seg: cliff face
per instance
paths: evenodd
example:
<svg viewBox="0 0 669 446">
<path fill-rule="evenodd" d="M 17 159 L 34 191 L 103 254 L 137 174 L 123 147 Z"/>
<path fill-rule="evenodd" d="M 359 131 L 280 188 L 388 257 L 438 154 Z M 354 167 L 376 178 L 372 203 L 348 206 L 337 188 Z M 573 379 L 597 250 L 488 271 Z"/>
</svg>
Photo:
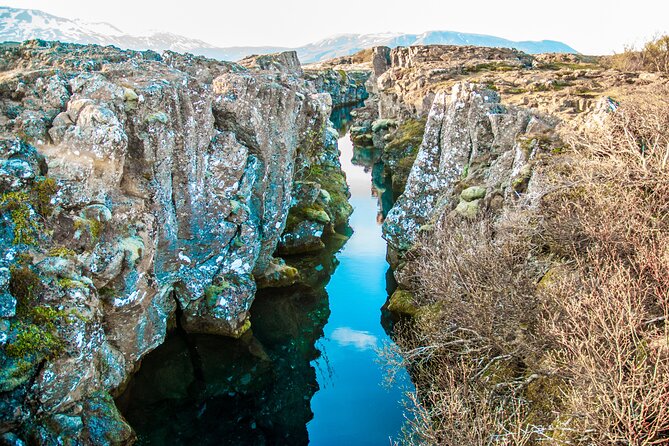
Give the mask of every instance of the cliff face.
<svg viewBox="0 0 669 446">
<path fill-rule="evenodd" d="M 369 96 L 365 107 L 355 110 L 351 136 L 357 146 L 381 149 L 387 175 L 392 179 L 393 191 L 398 198 L 384 225 L 384 232 L 389 244 L 391 260 L 395 263 L 414 243 L 421 228 L 427 230 L 442 214 L 452 212 L 469 217 L 475 216 L 478 211 L 496 211 L 515 202 L 531 183 L 537 156 L 562 149 L 561 136 L 565 130 L 583 125 L 592 114 L 608 107 L 616 107 L 614 97 L 636 89 L 650 89 L 666 81 L 660 75 L 646 73 L 626 73 L 605 68 L 596 57 L 550 54 L 530 55 L 511 49 L 434 45 L 391 49 L 378 47 L 348 58 L 341 58 L 318 64 L 324 70 L 366 70 L 371 74 L 366 86 Z"/>
<path fill-rule="evenodd" d="M 327 126 L 332 100 L 303 78 L 296 57 L 291 53 L 238 65 L 171 53 L 121 51 L 111 47 L 81 46 L 34 41 L 19 45 L 3 44 L 0 70 L 0 158 L 0 205 L 2 209 L 0 324 L 0 432 L 27 432 L 40 443 L 58 442 L 59 435 L 86 443 L 122 444 L 132 441 L 134 435 L 117 413 L 107 392 L 119 387 L 145 354 L 163 342 L 167 329 L 178 321 L 186 331 L 237 336 L 249 327 L 248 312 L 256 290 L 256 278 L 266 285 L 291 283 L 291 271 L 272 255 L 285 240 L 286 220 L 295 203 L 294 190 L 310 170 L 322 172 L 309 181 L 322 214 L 298 218 L 299 222 L 322 219 L 311 235 L 319 239 L 331 220 L 345 220 L 351 210 L 341 203 L 332 204 L 332 195 L 346 199 L 347 189 L 339 168 L 336 138 Z"/>
<path fill-rule="evenodd" d="M 416 159 L 411 169 L 405 190 L 389 214 L 384 224 L 384 234 L 392 250 L 405 252 L 412 246 L 421 227 L 428 224 L 432 217 L 446 210 L 452 209 L 466 217 L 473 217 L 484 204 L 500 210 L 505 200 L 511 199 L 525 186 L 531 175 L 530 161 L 535 157 L 538 146 L 537 141 L 547 139 L 556 122 L 531 110 L 501 106 L 498 92 L 467 83 L 454 85 L 451 93 L 441 92 L 436 95 L 427 119 L 426 130 Z"/>
</svg>

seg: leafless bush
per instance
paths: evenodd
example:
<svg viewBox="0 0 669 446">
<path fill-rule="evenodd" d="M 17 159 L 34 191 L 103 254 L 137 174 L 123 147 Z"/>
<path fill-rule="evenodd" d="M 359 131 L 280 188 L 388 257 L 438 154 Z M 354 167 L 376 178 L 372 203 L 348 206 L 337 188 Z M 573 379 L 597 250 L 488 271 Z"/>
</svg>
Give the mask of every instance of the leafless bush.
<svg viewBox="0 0 669 446">
<path fill-rule="evenodd" d="M 512 209 L 499 219 L 484 218 L 474 223 L 443 217 L 428 240 L 413 252 L 407 267 L 415 285 L 417 302 L 425 309 L 399 337 L 404 363 L 408 364 L 417 384 L 414 413 L 406 442 L 417 444 L 556 444 L 645 445 L 669 444 L 669 207 L 669 91 L 663 90 L 621 99 L 621 106 L 584 134 L 575 135 L 569 143 L 574 150 L 560 156 L 546 168 L 548 187 L 536 210 Z M 548 262 L 553 266 L 544 276 Z"/>
<path fill-rule="evenodd" d="M 438 316 L 440 320 L 432 322 L 467 332 L 467 337 L 475 341 L 479 349 L 488 348 L 493 355 L 508 354 L 523 356 L 518 352 L 531 346 L 538 315 L 538 302 L 535 296 L 535 285 L 542 272 L 539 265 L 528 263 L 532 249 L 533 225 L 530 215 L 519 212 L 512 212 L 495 225 L 487 217 L 473 223 L 445 215 L 437 225 L 435 231 L 417 249 L 413 275 L 418 289 L 417 297 L 423 305 L 436 303 L 439 308 Z"/>
<path fill-rule="evenodd" d="M 589 437 L 594 443 L 641 445 L 669 443 L 669 333 L 666 323 L 669 301 L 669 167 L 669 108 L 667 91 L 654 95 L 640 95 L 630 99 L 597 130 L 589 132 L 584 139 L 574 143 L 581 159 L 569 181 L 578 185 L 559 193 L 559 197 L 547 197 L 543 234 L 554 244 L 561 244 L 572 262 L 572 274 L 561 277 L 543 291 L 555 311 L 546 322 L 546 335 L 553 338 L 556 347 L 553 354 L 556 363 L 571 379 L 566 398 L 566 411 L 578 415 L 581 431 L 590 431 Z"/>
<path fill-rule="evenodd" d="M 640 51 L 632 47 L 627 47 L 622 53 L 609 57 L 609 65 L 613 68 L 623 71 L 653 71 L 667 73 L 669 72 L 669 35 L 663 35 L 652 39 L 644 45 Z"/>
</svg>

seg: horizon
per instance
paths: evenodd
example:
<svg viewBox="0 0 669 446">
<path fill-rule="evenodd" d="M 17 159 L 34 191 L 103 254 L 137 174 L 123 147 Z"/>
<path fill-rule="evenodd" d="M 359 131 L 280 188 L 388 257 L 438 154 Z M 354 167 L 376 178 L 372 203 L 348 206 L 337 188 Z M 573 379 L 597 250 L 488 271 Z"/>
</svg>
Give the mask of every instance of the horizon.
<svg viewBox="0 0 669 446">
<path fill-rule="evenodd" d="M 651 0 L 639 0 L 638 7 L 632 11 L 624 10 L 622 0 L 592 2 L 584 5 L 574 0 L 566 0 L 561 8 L 553 8 L 550 12 L 552 20 L 547 24 L 542 11 L 527 0 L 518 0 L 504 4 L 483 0 L 479 8 L 487 13 L 472 15 L 462 3 L 447 7 L 435 0 L 417 0 L 409 10 L 397 0 L 377 1 L 359 4 L 352 0 L 341 0 L 337 9 L 343 11 L 342 20 L 328 20 L 333 10 L 322 4 L 309 4 L 303 0 L 292 0 L 284 2 L 249 1 L 244 4 L 208 5 L 201 0 L 191 0 L 188 10 L 179 2 L 161 2 L 162 7 L 155 7 L 155 2 L 133 3 L 127 0 L 118 0 L 113 8 L 100 9 L 98 5 L 82 1 L 10 0 L 2 3 L 7 7 L 38 10 L 59 17 L 91 23 L 107 23 L 130 35 L 141 36 L 153 32 L 165 32 L 203 41 L 215 47 L 272 47 L 295 48 L 338 36 L 356 34 L 421 34 L 432 31 L 442 31 L 493 36 L 514 41 L 555 41 L 565 43 L 582 54 L 601 55 L 622 52 L 627 46 L 638 46 L 655 35 L 666 33 L 669 29 L 662 21 L 669 12 L 669 4 L 655 5 Z M 406 9 L 398 20 L 397 7 Z M 229 20 L 228 11 L 234 17 L 241 20 Z M 376 9 L 381 2 L 386 10 Z M 427 10 L 437 12 L 432 14 L 423 14 Z M 194 15 L 203 11 L 210 13 Z M 220 19 L 226 21 L 221 27 Z M 357 12 L 351 17 L 351 10 Z M 646 12 L 652 8 L 653 14 Z"/>
</svg>

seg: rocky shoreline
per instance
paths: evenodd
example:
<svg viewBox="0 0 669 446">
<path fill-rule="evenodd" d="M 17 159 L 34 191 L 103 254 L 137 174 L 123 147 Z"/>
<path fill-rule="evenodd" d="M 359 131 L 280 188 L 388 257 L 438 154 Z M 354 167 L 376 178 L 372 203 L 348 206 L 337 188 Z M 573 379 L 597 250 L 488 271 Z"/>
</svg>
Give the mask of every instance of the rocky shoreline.
<svg viewBox="0 0 669 446">
<path fill-rule="evenodd" d="M 637 89 L 650 90 L 668 84 L 665 76 L 646 73 L 626 73 L 606 68 L 595 58 L 573 55 L 529 55 L 511 49 L 441 46 L 367 49 L 359 54 L 302 68 L 294 52 L 251 57 L 234 64 L 174 53 L 136 52 L 107 47 L 32 41 L 0 45 L 0 338 L 0 435 L 5 444 L 133 444 L 136 436 L 115 407 L 112 397 L 119 394 L 145 355 L 164 342 L 166 334 L 177 325 L 186 332 L 240 337 L 250 329 L 249 310 L 258 289 L 289 286 L 306 279 L 280 257 L 322 251 L 328 238 L 344 228 L 352 211 L 346 180 L 339 163 L 338 134 L 330 121 L 332 110 L 355 106 L 350 134 L 357 147 L 379 150 L 396 202 L 384 222 L 384 235 L 399 288 L 389 300 L 389 309 L 410 317 L 435 310 L 414 298 L 420 265 L 415 249 L 438 229 L 458 231 L 463 223 L 485 221 L 491 228 L 512 211 L 537 207 L 549 184 L 546 165 L 563 151 L 565 133 L 597 124 L 618 105 L 613 97 Z"/>
<path fill-rule="evenodd" d="M 332 103 L 331 95 L 319 92 L 304 76 L 294 52 L 248 59 L 237 64 L 172 53 L 122 51 L 115 48 L 32 41 L 21 44 L 3 44 L 0 79 L 1 191 L 2 219 L 0 361 L 0 428 L 5 442 L 20 444 L 20 438 L 42 445 L 74 440 L 82 444 L 130 444 L 135 435 L 116 410 L 110 395 L 118 392 L 146 354 L 162 343 L 167 332 L 177 324 L 188 332 L 238 336 L 249 329 L 248 312 L 257 287 L 286 286 L 299 281 L 299 274 L 273 253 L 291 254 L 323 249 L 321 238 L 345 223 L 351 211 L 345 180 L 339 166 L 336 131 L 328 126 Z"/>
</svg>

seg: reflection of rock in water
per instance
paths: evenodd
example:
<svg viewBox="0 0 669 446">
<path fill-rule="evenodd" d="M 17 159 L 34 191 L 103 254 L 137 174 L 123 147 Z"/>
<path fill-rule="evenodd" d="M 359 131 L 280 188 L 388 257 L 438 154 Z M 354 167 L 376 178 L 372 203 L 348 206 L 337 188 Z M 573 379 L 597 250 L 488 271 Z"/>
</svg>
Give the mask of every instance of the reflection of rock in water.
<svg viewBox="0 0 669 446">
<path fill-rule="evenodd" d="M 324 289 L 337 264 L 333 254 L 343 245 L 345 238 L 333 237 L 321 255 L 293 259 L 292 264 L 300 269 L 309 284 L 283 289 L 266 289 L 259 292 L 251 310 L 252 329 L 238 340 L 204 335 L 187 335 L 177 331 L 169 336 L 166 342 L 145 358 L 141 367 L 117 402 L 123 413 L 140 437 L 140 444 L 257 445 L 299 445 L 308 443 L 307 423 L 313 416 L 309 402 L 318 388 L 315 368 L 309 363 L 320 355 L 315 342 L 323 336 L 323 328 L 330 314 L 327 294 Z"/>
<path fill-rule="evenodd" d="M 379 215 L 377 219 L 377 223 L 382 223 L 389 211 L 392 207 L 396 198 L 393 194 L 391 182 L 381 158 L 382 154 L 382 150 L 372 147 L 366 147 L 354 146 L 352 163 L 356 165 L 365 167 L 365 172 L 371 169 L 372 175 L 371 190 L 372 188 L 372 195 L 378 199 Z"/>
<path fill-rule="evenodd" d="M 331 114 L 330 119 L 333 124 L 334 128 L 338 129 L 342 136 L 345 134 L 348 127 L 352 120 L 351 112 L 355 109 L 359 108 L 364 106 L 364 100 L 359 103 L 354 105 L 351 105 L 342 107 L 338 107 L 332 110 Z"/>
</svg>

